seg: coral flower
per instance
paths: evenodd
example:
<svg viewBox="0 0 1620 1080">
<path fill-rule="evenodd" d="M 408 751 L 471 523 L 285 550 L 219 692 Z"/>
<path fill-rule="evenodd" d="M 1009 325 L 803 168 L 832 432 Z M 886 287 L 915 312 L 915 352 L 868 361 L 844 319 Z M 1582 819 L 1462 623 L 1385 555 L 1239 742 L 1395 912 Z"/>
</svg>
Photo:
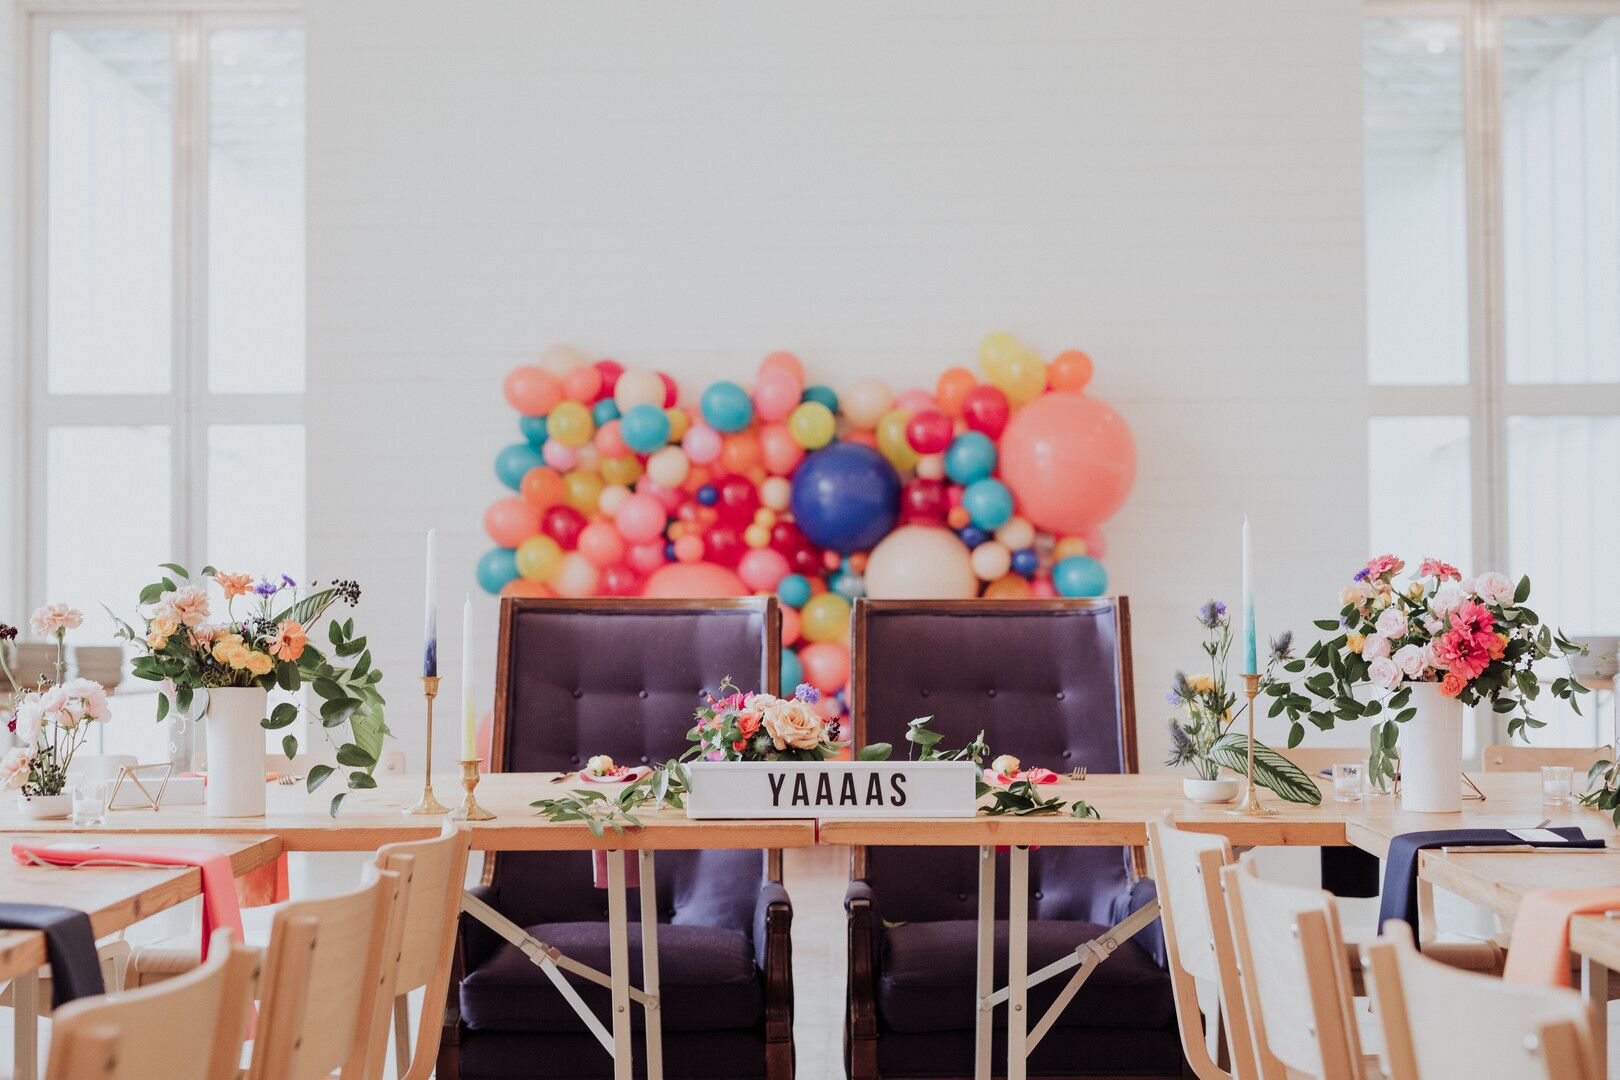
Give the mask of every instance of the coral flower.
<svg viewBox="0 0 1620 1080">
<path fill-rule="evenodd" d="M 214 580 L 221 588 L 227 600 L 250 593 L 254 586 L 250 575 L 220 572 L 215 574 Z"/>
<path fill-rule="evenodd" d="M 1459 696 L 1466 686 L 1466 680 L 1455 671 L 1446 673 L 1440 684 L 1440 693 L 1449 698 L 1455 698 Z"/>
<path fill-rule="evenodd" d="M 300 658 L 307 644 L 307 634 L 301 624 L 294 620 L 289 619 L 282 622 L 268 640 L 266 644 L 271 654 L 278 660 L 293 662 Z"/>
<path fill-rule="evenodd" d="M 1455 567 L 1443 561 L 1431 558 L 1427 558 L 1422 561 L 1420 568 L 1420 575 L 1424 577 L 1434 577 L 1445 580 L 1461 581 L 1460 571 Z"/>
<path fill-rule="evenodd" d="M 1404 561 L 1391 554 L 1375 556 L 1367 564 L 1366 569 L 1368 577 L 1374 580 L 1392 576 L 1406 567 Z"/>
<path fill-rule="evenodd" d="M 1451 615 L 1451 627 L 1460 633 L 1472 636 L 1487 634 L 1493 630 L 1494 618 L 1488 609 L 1483 605 L 1471 600 L 1464 600 Z"/>
</svg>

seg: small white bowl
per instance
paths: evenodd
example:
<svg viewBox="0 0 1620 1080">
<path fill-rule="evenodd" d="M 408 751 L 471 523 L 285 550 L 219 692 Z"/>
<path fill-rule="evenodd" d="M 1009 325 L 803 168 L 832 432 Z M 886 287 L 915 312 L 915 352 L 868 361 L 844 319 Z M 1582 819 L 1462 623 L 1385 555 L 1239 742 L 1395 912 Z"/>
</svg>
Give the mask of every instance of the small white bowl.
<svg viewBox="0 0 1620 1080">
<path fill-rule="evenodd" d="M 1571 636 L 1570 640 L 1588 649 L 1586 656 L 1575 655 L 1568 658 L 1571 672 L 1577 679 L 1607 679 L 1615 677 L 1620 668 L 1620 635 L 1595 635 Z"/>
<path fill-rule="evenodd" d="M 1199 803 L 1226 803 L 1235 800 L 1239 794 L 1240 781 L 1235 778 L 1209 780 L 1194 778 L 1183 778 L 1183 789 L 1185 797 Z"/>
</svg>

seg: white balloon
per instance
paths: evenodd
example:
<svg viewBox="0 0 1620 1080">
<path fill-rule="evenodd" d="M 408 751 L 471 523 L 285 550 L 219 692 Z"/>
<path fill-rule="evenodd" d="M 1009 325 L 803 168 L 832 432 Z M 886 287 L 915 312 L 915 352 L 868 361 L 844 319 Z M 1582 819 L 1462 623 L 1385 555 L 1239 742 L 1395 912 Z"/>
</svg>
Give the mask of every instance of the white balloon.
<svg viewBox="0 0 1620 1080">
<path fill-rule="evenodd" d="M 638 404 L 649 404 L 662 408 L 665 400 L 665 385 L 656 372 L 637 370 L 622 372 L 615 385 L 614 400 L 622 415 Z"/>
<path fill-rule="evenodd" d="M 776 476 L 768 478 L 759 485 L 760 498 L 764 506 L 779 512 L 788 509 L 791 501 L 791 482 L 785 477 Z"/>
<path fill-rule="evenodd" d="M 973 571 L 968 550 L 952 531 L 944 528 L 906 524 L 887 535 L 870 553 L 864 575 L 867 596 L 876 599 L 939 599 L 972 598 L 978 595 L 979 581 Z"/>
<path fill-rule="evenodd" d="M 646 465 L 646 474 L 655 483 L 664 488 L 673 489 L 678 488 L 686 478 L 690 467 L 690 462 L 684 451 L 678 446 L 671 445 L 659 449 L 648 458 Z"/>
<path fill-rule="evenodd" d="M 869 378 L 854 382 L 840 398 L 841 411 L 846 419 L 857 428 L 869 429 L 875 427 L 879 420 L 893 407 L 894 395 L 888 386 L 880 380 Z"/>
<path fill-rule="evenodd" d="M 558 343 L 547 347 L 539 356 L 540 365 L 560 377 L 577 367 L 589 363 L 588 358 L 578 349 L 565 343 Z"/>
<path fill-rule="evenodd" d="M 566 553 L 561 568 L 548 584 L 559 596 L 574 598 L 589 596 L 596 592 L 599 581 L 599 569 L 582 554 L 577 551 Z"/>
<path fill-rule="evenodd" d="M 619 508 L 631 493 L 629 488 L 623 485 L 608 485 L 602 489 L 598 502 L 598 507 L 601 513 L 611 518 L 616 515 Z"/>
<path fill-rule="evenodd" d="M 1011 550 L 1016 551 L 1031 547 L 1035 541 L 1035 531 L 1033 525 L 1023 517 L 1015 516 L 1008 519 L 995 533 L 995 538 Z"/>
<path fill-rule="evenodd" d="M 915 467 L 916 475 L 920 478 L 934 480 L 940 480 L 944 478 L 946 472 L 943 454 L 930 454 L 920 458 Z"/>
<path fill-rule="evenodd" d="M 973 549 L 970 558 L 970 563 L 973 573 L 982 581 L 993 581 L 1007 574 L 1010 569 L 1011 553 L 1007 546 L 997 541 L 988 541 Z"/>
</svg>

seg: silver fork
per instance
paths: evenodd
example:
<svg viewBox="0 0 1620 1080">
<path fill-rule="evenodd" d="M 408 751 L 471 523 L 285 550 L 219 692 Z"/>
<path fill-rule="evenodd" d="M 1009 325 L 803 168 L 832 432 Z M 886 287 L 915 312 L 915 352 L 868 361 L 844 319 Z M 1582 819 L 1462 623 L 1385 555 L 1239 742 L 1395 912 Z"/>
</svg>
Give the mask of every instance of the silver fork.
<svg viewBox="0 0 1620 1080">
<path fill-rule="evenodd" d="M 289 774 L 280 776 L 278 784 L 282 786 L 292 786 L 304 778 L 302 777 L 295 777 Z"/>
<path fill-rule="evenodd" d="M 1087 777 L 1087 767 L 1083 765 L 1073 768 L 1067 778 L 1072 781 L 1084 781 Z"/>
</svg>

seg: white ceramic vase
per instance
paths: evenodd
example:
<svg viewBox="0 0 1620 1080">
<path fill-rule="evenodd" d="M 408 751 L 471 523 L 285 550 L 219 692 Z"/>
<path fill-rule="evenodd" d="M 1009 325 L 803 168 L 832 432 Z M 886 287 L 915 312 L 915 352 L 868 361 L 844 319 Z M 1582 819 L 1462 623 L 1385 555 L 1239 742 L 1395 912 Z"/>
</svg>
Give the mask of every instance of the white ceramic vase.
<svg viewBox="0 0 1620 1080">
<path fill-rule="evenodd" d="M 1211 780 L 1199 778 L 1183 778 L 1184 797 L 1199 803 L 1229 803 L 1237 798 L 1241 782 L 1235 778 L 1226 778 Z"/>
<path fill-rule="evenodd" d="M 214 817 L 262 817 L 265 813 L 265 737 L 261 722 L 267 715 L 267 691 L 259 687 L 232 687 L 209 689 L 204 722 L 207 732 L 207 767 L 206 806 L 208 815 Z"/>
<path fill-rule="evenodd" d="M 1417 709 L 1417 715 L 1401 726 L 1399 739 L 1400 759 L 1401 806 L 1404 811 L 1427 813 L 1455 813 L 1461 810 L 1461 786 L 1463 706 L 1460 701 L 1443 695 L 1437 682 L 1412 683 L 1410 706 Z"/>
<path fill-rule="evenodd" d="M 70 816 L 72 808 L 71 796 L 65 792 L 54 795 L 30 796 L 18 792 L 18 808 L 23 817 L 36 820 L 63 819 Z"/>
</svg>

